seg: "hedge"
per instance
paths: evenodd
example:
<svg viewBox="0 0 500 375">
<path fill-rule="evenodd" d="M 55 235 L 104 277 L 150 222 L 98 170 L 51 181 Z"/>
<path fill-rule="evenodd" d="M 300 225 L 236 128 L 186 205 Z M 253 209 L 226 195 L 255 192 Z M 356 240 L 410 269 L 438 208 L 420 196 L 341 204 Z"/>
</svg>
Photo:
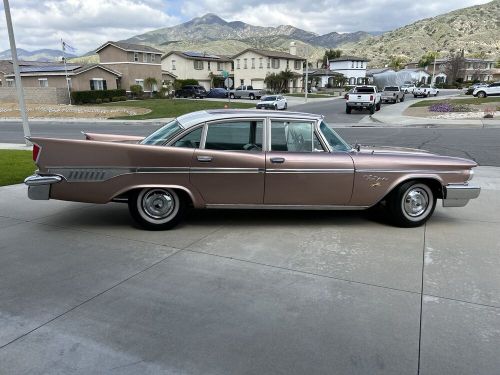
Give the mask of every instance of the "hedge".
<svg viewBox="0 0 500 375">
<path fill-rule="evenodd" d="M 105 99 L 109 99 L 110 102 L 113 97 L 125 97 L 127 92 L 123 89 L 116 89 L 114 90 L 102 90 L 80 91 L 75 91 L 71 93 L 72 101 L 74 103 L 80 104 L 91 103 L 96 103 L 97 99 L 100 99 L 102 103 Z"/>
</svg>

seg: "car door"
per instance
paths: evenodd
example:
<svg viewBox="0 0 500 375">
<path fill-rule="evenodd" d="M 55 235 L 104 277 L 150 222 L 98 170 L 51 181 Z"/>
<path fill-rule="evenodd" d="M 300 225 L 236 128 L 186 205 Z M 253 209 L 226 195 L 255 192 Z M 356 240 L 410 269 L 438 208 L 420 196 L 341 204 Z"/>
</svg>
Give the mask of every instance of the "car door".
<svg viewBox="0 0 500 375">
<path fill-rule="evenodd" d="M 205 133 L 201 148 L 194 151 L 190 174 L 190 180 L 200 193 L 208 205 L 220 204 L 239 205 L 262 204 L 264 191 L 265 154 L 262 149 L 264 121 L 260 119 L 236 119 L 211 122 L 206 125 Z"/>
<path fill-rule="evenodd" d="M 315 127 L 315 121 L 303 120 L 292 121 L 284 119 L 272 119 L 268 133 L 268 144 L 269 150 L 266 155 L 265 192 L 264 201 L 265 205 L 313 205 L 317 206 L 326 205 L 346 205 L 351 198 L 354 175 L 353 160 L 347 152 L 329 152 L 319 140 Z"/>
</svg>

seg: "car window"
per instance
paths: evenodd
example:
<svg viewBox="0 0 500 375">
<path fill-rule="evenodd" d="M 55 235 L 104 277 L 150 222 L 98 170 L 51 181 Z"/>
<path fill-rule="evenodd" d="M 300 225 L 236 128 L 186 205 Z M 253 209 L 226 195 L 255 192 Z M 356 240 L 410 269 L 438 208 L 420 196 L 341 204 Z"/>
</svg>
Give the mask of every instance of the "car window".
<svg viewBox="0 0 500 375">
<path fill-rule="evenodd" d="M 208 127 L 205 145 L 205 149 L 222 150 L 256 151 L 262 150 L 263 128 L 263 121 L 250 121 L 240 121 L 217 123 L 211 123 Z"/>
<path fill-rule="evenodd" d="M 182 129 L 177 121 L 178 120 L 173 120 L 150 135 L 142 140 L 139 144 L 152 145 L 162 145 L 168 140 L 172 138 L 175 134 L 179 133 Z"/>
<path fill-rule="evenodd" d="M 203 127 L 200 127 L 192 131 L 178 140 L 173 144 L 174 147 L 193 148 L 199 148 L 200 146 L 201 138 Z"/>
<path fill-rule="evenodd" d="M 324 151 L 322 146 L 314 133 L 314 125 L 310 122 L 294 122 L 274 120 L 271 123 L 271 151 L 303 152 Z"/>
</svg>

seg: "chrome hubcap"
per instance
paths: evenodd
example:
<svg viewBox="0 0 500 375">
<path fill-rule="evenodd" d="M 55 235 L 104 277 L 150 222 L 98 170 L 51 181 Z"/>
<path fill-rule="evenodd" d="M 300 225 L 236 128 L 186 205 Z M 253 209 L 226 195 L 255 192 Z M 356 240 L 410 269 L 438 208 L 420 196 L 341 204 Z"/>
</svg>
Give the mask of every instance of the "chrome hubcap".
<svg viewBox="0 0 500 375">
<path fill-rule="evenodd" d="M 169 192 L 164 190 L 159 189 L 157 190 L 151 190 L 145 194 L 142 200 L 142 207 L 145 213 L 149 216 L 154 219 L 162 219 L 166 217 L 171 214 L 175 207 L 175 202 L 173 196 Z"/>
<path fill-rule="evenodd" d="M 412 217 L 416 217 L 421 215 L 427 210 L 429 203 L 429 197 L 426 191 L 420 188 L 415 188 L 408 191 L 405 197 L 403 205 L 406 214 Z"/>
</svg>

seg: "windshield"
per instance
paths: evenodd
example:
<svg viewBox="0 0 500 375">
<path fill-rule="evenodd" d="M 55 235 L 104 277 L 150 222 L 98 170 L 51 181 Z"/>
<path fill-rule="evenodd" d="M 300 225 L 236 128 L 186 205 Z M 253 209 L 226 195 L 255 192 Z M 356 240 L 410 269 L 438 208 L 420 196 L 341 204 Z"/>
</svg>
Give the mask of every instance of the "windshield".
<svg viewBox="0 0 500 375">
<path fill-rule="evenodd" d="M 263 98 L 262 97 L 262 101 L 275 101 L 276 99 L 276 97 L 274 96 L 268 96 Z"/>
<path fill-rule="evenodd" d="M 320 130 L 333 150 L 336 151 L 348 151 L 353 148 L 347 143 L 334 131 L 324 122 L 321 122 L 320 126 Z"/>
<path fill-rule="evenodd" d="M 178 120 L 173 120 L 162 127 L 141 141 L 140 144 L 149 145 L 162 145 L 175 134 L 182 129 L 177 121 Z"/>
</svg>

